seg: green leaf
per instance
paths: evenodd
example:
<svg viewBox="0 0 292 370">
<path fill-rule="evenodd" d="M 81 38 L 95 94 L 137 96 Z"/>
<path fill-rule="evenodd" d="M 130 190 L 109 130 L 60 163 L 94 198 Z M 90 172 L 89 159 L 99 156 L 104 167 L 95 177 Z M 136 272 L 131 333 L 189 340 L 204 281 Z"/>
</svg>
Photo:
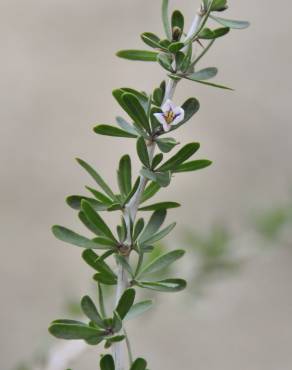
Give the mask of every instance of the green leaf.
<svg viewBox="0 0 292 370">
<path fill-rule="evenodd" d="M 174 173 L 185 172 L 187 172 L 199 170 L 207 167 L 211 165 L 212 163 L 211 161 L 207 160 L 194 160 L 196 161 L 192 161 L 184 163 L 180 165 L 173 170 Z"/>
<path fill-rule="evenodd" d="M 180 51 L 185 45 L 184 43 L 180 42 L 174 42 L 169 45 L 168 50 L 172 53 L 176 53 Z M 169 68 L 168 70 L 170 70 Z"/>
<path fill-rule="evenodd" d="M 133 233 L 133 239 L 135 242 L 142 231 L 144 227 L 144 220 L 145 219 L 141 218 L 136 222 Z"/>
<path fill-rule="evenodd" d="M 223 85 L 212 83 L 205 81 L 196 79 L 192 77 L 192 78 L 189 76 L 185 76 L 185 78 L 193 81 L 199 83 L 213 87 L 219 88 L 227 90 L 229 90 L 233 91 L 234 89 L 228 87 Z"/>
<path fill-rule="evenodd" d="M 139 276 L 148 275 L 146 274 L 156 273 L 166 268 L 177 260 L 181 258 L 185 254 L 185 250 L 175 250 L 160 256 L 143 268 L 139 275 Z"/>
<path fill-rule="evenodd" d="M 84 296 L 81 301 L 81 306 L 82 310 L 87 317 L 92 321 L 94 322 L 99 326 L 104 327 L 104 324 L 102 318 L 99 313 L 94 303 L 90 297 L 88 296 Z"/>
<path fill-rule="evenodd" d="M 157 139 L 156 142 L 159 148 L 163 153 L 167 153 L 171 151 L 175 146 L 179 144 L 174 138 L 159 138 L 161 139 Z"/>
<path fill-rule="evenodd" d="M 143 244 L 146 240 L 150 238 L 159 230 L 163 223 L 166 217 L 167 211 L 164 209 L 159 209 L 161 210 L 157 210 L 151 215 L 150 219 L 145 228 L 140 236 L 139 240 L 139 244 Z"/>
<path fill-rule="evenodd" d="M 54 336 L 61 339 L 66 339 L 70 340 L 77 339 L 90 340 L 97 339 L 104 335 L 104 331 L 103 330 L 99 330 L 95 328 L 87 326 L 74 324 L 65 324 L 53 323 L 49 328 L 49 332 Z"/>
<path fill-rule="evenodd" d="M 197 152 L 200 147 L 200 143 L 189 143 L 182 148 L 173 156 L 161 166 L 158 169 L 158 171 L 167 171 L 172 170 L 178 166 L 189 158 L 195 153 Z"/>
<path fill-rule="evenodd" d="M 135 299 L 135 290 L 132 288 L 130 288 L 126 290 L 121 297 L 116 308 L 116 310 L 122 320 L 123 320 L 129 311 L 133 304 Z"/>
<path fill-rule="evenodd" d="M 241 21 L 228 19 L 222 18 L 212 15 L 209 17 L 216 21 L 220 24 L 226 27 L 228 27 L 232 29 L 245 29 L 249 27 L 250 25 L 251 24 L 247 21 Z"/>
<path fill-rule="evenodd" d="M 85 262 L 91 267 L 97 271 L 102 273 L 106 273 L 107 274 L 112 275 L 113 278 L 117 278 L 115 274 L 109 266 L 104 260 L 91 250 L 87 249 L 82 253 L 82 257 Z M 107 252 L 107 256 L 112 255 L 113 251 L 111 253 Z"/>
<path fill-rule="evenodd" d="M 138 133 L 135 127 L 129 123 L 124 119 L 121 117 L 116 117 L 116 120 L 118 124 L 123 131 L 125 131 L 134 136 L 138 136 Z"/>
<path fill-rule="evenodd" d="M 106 210 L 108 208 L 104 204 L 100 202 L 95 199 L 80 195 L 73 195 L 66 198 L 66 203 L 72 208 L 76 210 L 80 210 L 81 206 L 81 201 L 84 200 L 88 201 L 95 210 L 102 211 Z"/>
<path fill-rule="evenodd" d="M 113 358 L 110 354 L 103 355 L 100 361 L 100 369 L 103 370 L 115 370 L 115 366 Z"/>
<path fill-rule="evenodd" d="M 163 292 L 177 292 L 182 290 L 185 289 L 186 285 L 186 281 L 182 279 L 167 279 L 155 282 L 145 281 L 140 281 L 137 283 L 139 287 L 153 290 Z"/>
<path fill-rule="evenodd" d="M 172 66 L 173 60 L 169 54 L 163 53 L 159 53 L 158 58 L 159 59 L 157 59 L 160 65 L 166 70 L 173 73 L 174 71 L 173 67 Z"/>
<path fill-rule="evenodd" d="M 228 6 L 227 5 L 227 0 L 213 0 L 212 2 L 211 11 L 222 11 L 226 10 Z"/>
<path fill-rule="evenodd" d="M 153 99 L 155 104 L 160 107 L 163 102 L 163 92 L 161 88 L 156 88 L 153 93 Z"/>
<path fill-rule="evenodd" d="M 131 267 L 128 261 L 125 257 L 120 255 L 116 255 L 115 257 L 116 259 L 124 268 L 129 274 L 129 275 L 133 277 L 133 275 L 134 275 Z"/>
<path fill-rule="evenodd" d="M 152 33 L 148 32 L 146 32 L 141 35 L 141 39 L 149 46 L 154 48 L 158 48 L 161 49 L 161 47 L 159 43 L 160 42 L 160 38 L 156 35 Z"/>
<path fill-rule="evenodd" d="M 130 93 L 124 93 L 122 96 L 122 100 L 124 104 L 124 107 L 129 115 L 133 120 L 140 128 L 144 129 L 148 132 L 150 132 L 150 128 L 148 118 L 143 107 L 142 106 L 140 102 L 136 96 Z"/>
<path fill-rule="evenodd" d="M 184 17 L 182 13 L 178 10 L 175 10 L 172 15 L 171 23 L 172 25 L 172 32 L 173 32 L 175 27 L 179 28 L 181 30 L 181 34 L 182 34 L 184 27 Z"/>
<path fill-rule="evenodd" d="M 52 226 L 52 231 L 55 237 L 60 240 L 73 245 L 84 248 L 97 249 L 104 249 L 104 247 L 97 243 L 89 239 L 78 234 L 71 230 L 64 227 L 57 225 Z"/>
<path fill-rule="evenodd" d="M 180 207 L 180 204 L 175 202 L 160 202 L 151 205 L 139 208 L 140 211 L 152 211 L 164 209 L 169 209 L 176 208 Z"/>
<path fill-rule="evenodd" d="M 126 87 L 122 87 L 120 90 L 124 93 L 129 93 L 133 95 L 138 99 L 145 111 L 147 111 L 148 107 L 148 100 L 149 98 L 145 92 L 141 92 L 136 90 L 132 88 Z"/>
<path fill-rule="evenodd" d="M 114 242 L 117 242 L 113 234 L 109 228 L 103 220 L 99 215 L 92 207 L 88 202 L 84 201 L 82 201 L 81 206 L 82 209 L 89 221 L 93 223 L 100 232 L 101 235 L 103 235 L 108 238 Z"/>
<path fill-rule="evenodd" d="M 131 160 L 129 155 L 124 155 L 121 159 L 119 164 L 118 177 L 118 182 L 120 190 L 122 195 L 128 195 L 130 192 L 132 188 L 132 171 Z"/>
<path fill-rule="evenodd" d="M 163 157 L 164 157 L 162 153 L 159 153 L 155 155 L 152 161 L 151 165 L 151 169 L 154 170 L 155 170 L 156 167 L 163 161 Z"/>
<path fill-rule="evenodd" d="M 150 168 L 150 162 L 149 158 L 148 151 L 144 138 L 140 137 L 137 141 L 137 147 L 136 147 L 139 158 L 142 163 L 145 167 Z"/>
<path fill-rule="evenodd" d="M 201 39 L 211 40 L 214 39 L 221 37 L 229 33 L 230 29 L 229 27 L 224 27 L 222 28 L 217 28 L 219 29 L 212 30 L 208 28 L 204 28 L 200 33 L 198 36 Z"/>
<path fill-rule="evenodd" d="M 148 169 L 145 168 L 140 171 L 140 174 L 145 177 L 149 180 L 157 182 L 159 186 L 163 187 L 167 187 L 170 183 L 171 179 L 171 173 L 169 172 L 154 172 Z"/>
<path fill-rule="evenodd" d="M 98 282 L 105 285 L 116 285 L 117 283 L 117 279 L 111 276 L 103 273 L 96 273 L 95 275 L 94 273 L 93 279 Z"/>
<path fill-rule="evenodd" d="M 123 205 L 127 204 L 129 201 L 133 196 L 136 192 L 139 186 L 140 182 L 140 177 L 138 177 L 134 184 L 134 185 L 131 190 L 131 191 L 126 198 L 123 203 Z"/>
<path fill-rule="evenodd" d="M 145 189 L 141 198 L 141 204 L 150 199 L 161 189 L 160 185 L 155 182 L 151 182 Z"/>
<path fill-rule="evenodd" d="M 94 127 L 94 132 L 101 135 L 117 137 L 132 138 L 136 138 L 137 136 L 137 135 L 129 133 L 116 127 L 108 125 L 99 125 Z"/>
<path fill-rule="evenodd" d="M 86 186 L 86 189 L 91 192 L 96 199 L 100 202 L 107 206 L 107 207 L 113 204 L 113 201 L 102 193 L 88 186 Z"/>
<path fill-rule="evenodd" d="M 146 370 L 147 364 L 146 360 L 142 358 L 137 358 L 132 365 L 130 369 L 131 370 Z"/>
<path fill-rule="evenodd" d="M 157 58 L 158 53 L 156 52 L 144 50 L 136 50 L 130 49 L 132 50 L 122 50 L 118 52 L 117 53 L 116 55 L 121 58 L 129 60 L 138 61 L 156 62 Z"/>
<path fill-rule="evenodd" d="M 141 315 L 146 312 L 153 307 L 153 303 L 152 300 L 145 300 L 133 305 L 127 314 L 125 318 L 125 320 L 130 320 L 135 318 Z"/>
<path fill-rule="evenodd" d="M 207 80 L 216 76 L 218 72 L 218 69 L 214 67 L 209 67 L 193 73 L 189 75 L 185 76 L 189 79 L 194 80 Z"/>
<path fill-rule="evenodd" d="M 96 182 L 105 192 L 111 199 L 116 200 L 116 198 L 114 194 L 110 188 L 105 182 L 102 178 L 89 164 L 82 160 L 78 158 L 77 157 L 77 161 L 89 174 Z"/>
<path fill-rule="evenodd" d="M 165 33 L 167 38 L 170 40 L 172 37 L 170 26 L 168 10 L 169 2 L 168 0 L 163 0 L 162 3 L 162 19 Z"/>
<path fill-rule="evenodd" d="M 173 223 L 171 224 L 159 232 L 153 235 L 148 238 L 146 239 L 148 240 L 143 240 L 143 244 L 147 245 L 151 245 L 157 242 L 166 236 L 172 231 L 176 224 L 177 223 Z"/>
</svg>

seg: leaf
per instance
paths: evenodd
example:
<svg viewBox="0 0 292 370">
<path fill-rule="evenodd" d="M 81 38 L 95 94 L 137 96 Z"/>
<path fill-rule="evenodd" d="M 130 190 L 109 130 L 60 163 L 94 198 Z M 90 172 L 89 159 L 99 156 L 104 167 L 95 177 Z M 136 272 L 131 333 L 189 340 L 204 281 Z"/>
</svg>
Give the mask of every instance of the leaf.
<svg viewBox="0 0 292 370">
<path fill-rule="evenodd" d="M 61 339 L 70 339 L 68 340 L 79 339 L 88 340 L 100 338 L 103 334 L 104 336 L 104 331 L 92 327 L 81 325 L 73 324 L 69 324 L 53 323 L 49 328 L 49 332 L 54 336 Z"/>
<path fill-rule="evenodd" d="M 161 188 L 160 185 L 155 182 L 151 182 L 145 189 L 141 198 L 141 204 L 153 197 Z"/>
<path fill-rule="evenodd" d="M 211 11 L 222 11 L 227 9 L 227 0 L 213 0 L 212 3 L 211 7 Z"/>
<path fill-rule="evenodd" d="M 121 297 L 116 308 L 116 310 L 122 320 L 123 320 L 129 311 L 133 304 L 135 299 L 135 290 L 132 288 L 130 288 L 126 290 Z"/>
<path fill-rule="evenodd" d="M 104 204 L 100 202 L 95 199 L 80 195 L 73 195 L 66 198 L 66 203 L 72 208 L 76 210 L 80 210 L 81 206 L 81 201 L 84 200 L 88 201 L 92 206 L 95 210 L 102 211 L 106 210 L 108 208 Z"/>
<path fill-rule="evenodd" d="M 168 0 L 163 0 L 162 3 L 162 19 L 165 33 L 167 38 L 170 40 L 172 37 L 170 26 L 168 10 L 169 2 Z"/>
<path fill-rule="evenodd" d="M 159 186 L 163 187 L 167 187 L 170 183 L 171 179 L 171 173 L 169 172 L 154 172 L 148 169 L 145 168 L 140 171 L 140 174 L 145 177 L 149 180 L 157 182 Z"/>
<path fill-rule="evenodd" d="M 100 235 L 100 229 L 96 227 L 96 226 L 93 222 L 89 220 L 83 211 L 80 211 L 78 214 L 78 216 L 80 220 L 86 228 L 87 227 L 93 234 L 97 235 Z M 105 249 L 103 245 L 102 249 Z M 112 245 L 113 245 L 112 241 L 111 244 Z M 108 250 L 108 247 L 107 248 Z"/>
<path fill-rule="evenodd" d="M 150 218 L 150 219 L 145 228 L 140 236 L 139 240 L 139 244 L 143 244 L 145 240 L 146 240 L 152 237 L 160 228 L 164 221 L 166 217 L 167 212 L 164 208 L 163 210 L 158 210 L 154 212 L 153 213 Z"/>
<path fill-rule="evenodd" d="M 193 73 L 189 75 L 187 75 L 187 78 L 193 80 L 207 80 L 216 76 L 218 72 L 218 69 L 214 67 L 209 67 Z"/>
<path fill-rule="evenodd" d="M 213 83 L 207 82 L 208 81 L 199 80 L 192 78 L 188 77 L 190 76 L 185 76 L 185 78 L 196 82 L 199 83 L 204 84 L 209 86 L 223 89 L 228 90 L 234 91 L 232 90 L 235 90 L 226 86 Z"/>
<path fill-rule="evenodd" d="M 163 292 L 177 292 L 182 290 L 185 289 L 186 285 L 186 281 L 182 279 L 167 279 L 155 282 L 145 281 L 140 281 L 137 283 L 139 287 L 153 290 Z"/>
<path fill-rule="evenodd" d="M 124 268 L 130 275 L 130 276 L 134 277 L 132 276 L 134 275 L 131 267 L 128 261 L 125 257 L 120 255 L 116 255 L 115 257 L 116 259 Z"/>
<path fill-rule="evenodd" d="M 181 42 L 174 42 L 169 45 L 168 49 L 171 53 L 175 53 L 179 52 L 183 47 L 184 49 L 185 44 Z M 170 70 L 169 68 L 168 70 Z"/>
<path fill-rule="evenodd" d="M 137 135 L 129 133 L 116 127 L 108 125 L 99 125 L 94 127 L 94 132 L 101 135 L 117 137 L 132 138 L 136 138 L 137 136 Z"/>
<path fill-rule="evenodd" d="M 156 52 L 144 50 L 136 50 L 130 49 L 132 50 L 122 50 L 118 52 L 117 53 L 116 55 L 121 58 L 129 60 L 138 61 L 156 62 L 157 58 L 158 53 Z"/>
<path fill-rule="evenodd" d="M 115 370 L 115 366 L 113 358 L 110 354 L 103 355 L 100 361 L 100 369 L 103 370 Z"/>
<path fill-rule="evenodd" d="M 98 282 L 105 285 L 116 285 L 117 283 L 117 279 L 111 276 L 103 273 L 96 273 L 95 275 L 94 273 L 93 279 Z"/>
<path fill-rule="evenodd" d="M 198 36 L 200 39 L 213 40 L 217 38 L 221 37 L 229 33 L 230 29 L 229 27 L 224 27 L 222 28 L 218 28 L 214 30 L 212 30 L 208 28 L 204 28 L 200 33 Z"/>
<path fill-rule="evenodd" d="M 113 234 L 109 228 L 103 220 L 99 215 L 92 207 L 88 202 L 84 201 L 82 201 L 81 206 L 82 209 L 89 221 L 93 223 L 100 232 L 100 234 L 105 236 L 111 240 L 115 242 L 117 242 Z"/>
<path fill-rule="evenodd" d="M 94 303 L 90 297 L 88 296 L 84 296 L 81 301 L 81 306 L 82 310 L 84 313 L 90 320 L 94 322 L 99 326 L 104 327 L 104 323 Z"/>
<path fill-rule="evenodd" d="M 136 222 L 133 233 L 133 239 L 135 242 L 142 231 L 144 227 L 144 220 L 145 219 L 141 218 Z"/>
<path fill-rule="evenodd" d="M 184 17 L 182 13 L 178 10 L 175 10 L 172 15 L 171 23 L 172 25 L 172 32 L 176 26 L 177 27 L 181 30 L 181 34 L 184 28 Z"/>
<path fill-rule="evenodd" d="M 124 119 L 121 117 L 116 117 L 116 120 L 118 124 L 122 129 L 123 130 L 134 136 L 134 135 L 137 136 L 138 134 L 135 127 L 134 127 Z"/>
<path fill-rule="evenodd" d="M 154 260 L 155 261 L 150 262 L 147 266 L 143 268 L 139 275 L 139 276 L 148 275 L 146 274 L 156 273 L 166 268 L 177 260 L 181 258 L 185 254 L 185 250 L 175 250 L 158 257 Z"/>
<path fill-rule="evenodd" d="M 159 154 L 156 154 L 152 160 L 151 165 L 151 169 L 154 170 L 155 170 L 155 169 L 163 160 L 163 154 L 161 153 L 157 153 Z"/>
<path fill-rule="evenodd" d="M 163 102 L 163 92 L 161 88 L 156 88 L 153 93 L 153 98 L 154 102 L 157 106 L 161 106 L 161 105 Z"/>
<path fill-rule="evenodd" d="M 55 237 L 60 240 L 73 245 L 84 248 L 97 249 L 106 249 L 101 245 L 89 239 L 78 234 L 71 230 L 64 227 L 57 225 L 52 226 L 52 231 Z"/>
<path fill-rule="evenodd" d="M 156 35 L 152 33 L 148 32 L 146 32 L 141 35 L 141 39 L 149 46 L 154 48 L 158 48 L 161 49 L 161 47 L 159 43 L 160 42 L 160 38 Z"/>
<path fill-rule="evenodd" d="M 156 142 L 159 148 L 163 153 L 167 153 L 171 151 L 178 143 L 174 138 L 159 138 L 161 139 L 157 139 Z"/>
<path fill-rule="evenodd" d="M 85 262 L 91 267 L 94 269 L 99 272 L 106 273 L 110 275 L 114 278 L 116 278 L 115 274 L 106 262 L 94 252 L 91 250 L 87 249 L 82 253 L 82 257 Z M 107 254 L 108 256 L 112 254 L 113 253 L 112 251 L 109 255 L 108 251 Z"/>
<path fill-rule="evenodd" d="M 222 18 L 212 15 L 209 17 L 211 18 L 219 23 L 224 26 L 233 29 L 245 29 L 249 27 L 250 26 L 250 22 L 246 21 L 241 21 L 228 19 Z"/>
<path fill-rule="evenodd" d="M 113 204 L 113 201 L 102 193 L 88 186 L 85 186 L 87 190 L 89 190 L 97 200 L 107 206 L 107 207 Z"/>
<path fill-rule="evenodd" d="M 141 315 L 146 312 L 153 307 L 153 303 L 152 300 L 144 300 L 146 301 L 142 301 L 133 305 L 125 317 L 125 320 L 130 320 L 135 318 Z"/>
<path fill-rule="evenodd" d="M 147 364 L 146 360 L 142 358 L 137 358 L 132 365 L 130 369 L 131 370 L 146 370 Z"/>
<path fill-rule="evenodd" d="M 180 207 L 180 204 L 175 202 L 160 202 L 151 205 L 139 208 L 140 211 L 152 211 L 164 209 L 168 209 Z"/>
<path fill-rule="evenodd" d="M 158 171 L 167 171 L 172 170 L 189 158 L 195 153 L 197 152 L 200 147 L 200 143 L 190 143 L 188 144 L 187 144 L 182 148 L 173 156 L 168 160 L 161 166 L 158 169 Z"/>
<path fill-rule="evenodd" d="M 114 194 L 110 188 L 105 182 L 102 178 L 89 164 L 82 160 L 78 158 L 77 157 L 77 162 L 87 171 L 96 182 L 105 192 L 111 199 L 116 200 L 116 198 Z"/>
<path fill-rule="evenodd" d="M 171 224 L 159 232 L 149 237 L 147 240 L 143 241 L 143 244 L 147 245 L 151 245 L 157 242 L 169 234 L 172 230 L 175 227 L 176 223 L 173 223 Z"/>
<path fill-rule="evenodd" d="M 138 155 L 140 160 L 145 167 L 150 168 L 150 162 L 149 158 L 148 151 L 145 141 L 143 137 L 140 137 L 137 141 L 137 147 L 136 145 L 137 153 Z"/>
<path fill-rule="evenodd" d="M 173 61 L 170 55 L 165 53 L 159 53 L 158 57 L 158 61 L 161 66 L 168 71 L 173 73 L 174 71 L 173 67 L 172 66 Z"/>
<path fill-rule="evenodd" d="M 118 177 L 118 182 L 120 190 L 122 195 L 128 195 L 130 192 L 132 188 L 132 171 L 131 160 L 129 155 L 124 155 L 121 159 L 119 164 Z"/>
<path fill-rule="evenodd" d="M 134 184 L 134 185 L 131 190 L 131 191 L 126 198 L 123 203 L 123 205 L 127 204 L 129 201 L 133 196 L 136 192 L 140 184 L 140 177 L 138 177 Z"/>
<path fill-rule="evenodd" d="M 144 109 L 136 96 L 130 93 L 124 93 L 122 96 L 122 100 L 124 104 L 124 107 L 129 115 L 133 120 L 140 128 L 144 129 L 148 132 L 150 133 L 150 128 L 148 118 L 146 114 Z"/>
<path fill-rule="evenodd" d="M 180 165 L 173 170 L 174 173 L 185 172 L 187 172 L 199 170 L 207 167 L 211 165 L 212 163 L 211 161 L 207 160 L 194 160 L 196 161 L 192 161 L 184 163 Z"/>
</svg>

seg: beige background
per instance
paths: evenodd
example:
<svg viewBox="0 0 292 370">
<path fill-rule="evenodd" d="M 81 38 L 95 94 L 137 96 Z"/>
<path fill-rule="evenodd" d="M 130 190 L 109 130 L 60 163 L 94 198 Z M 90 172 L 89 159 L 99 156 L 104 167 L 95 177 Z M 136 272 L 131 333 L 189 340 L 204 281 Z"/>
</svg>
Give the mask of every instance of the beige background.
<svg viewBox="0 0 292 370">
<path fill-rule="evenodd" d="M 72 211 L 66 207 L 63 200 L 67 194 L 78 193 L 90 180 L 71 158 L 79 156 L 96 165 L 112 184 L 119 155 L 133 152 L 133 141 L 98 137 L 91 132 L 94 123 L 113 123 L 115 115 L 120 112 L 111 95 L 112 89 L 125 85 L 149 91 L 165 77 L 158 65 L 124 62 L 113 55 L 120 48 L 140 48 L 139 34 L 145 31 L 161 32 L 159 8 L 160 0 L 0 0 L 1 70 L 0 184 L 1 300 L 1 369 L 8 369 L 19 360 L 28 357 L 46 335 L 47 323 L 61 313 L 64 300 L 87 292 L 90 271 L 79 262 L 80 251 L 67 247 L 53 238 L 49 229 L 52 224 L 59 223 L 79 227 Z M 214 160 L 213 167 L 195 175 L 182 175 L 162 194 L 165 199 L 174 198 L 185 206 L 171 215 L 181 221 L 178 230 L 184 225 L 206 228 L 217 219 L 225 220 L 237 229 L 251 211 L 288 200 L 292 182 L 291 161 L 291 43 L 292 29 L 290 0 L 230 1 L 229 17 L 249 19 L 253 26 L 247 31 L 234 31 L 215 46 L 201 66 L 218 66 L 220 71 L 216 80 L 234 87 L 237 91 L 230 93 L 185 82 L 178 87 L 175 102 L 180 103 L 190 96 L 199 97 L 202 109 L 193 121 L 177 133 L 181 142 L 194 140 L 202 143 L 200 156 Z M 135 352 L 150 359 L 150 368 L 213 370 L 291 370 L 291 319 L 292 309 L 291 286 L 291 250 L 279 249 L 271 254 L 259 257 L 235 281 L 219 284 L 197 310 L 191 306 L 187 314 L 176 302 L 180 297 L 169 298 L 169 317 L 161 316 L 134 330 Z M 190 0 L 172 1 L 174 6 L 180 6 L 191 19 L 198 4 Z M 74 369 L 88 369 L 79 363 Z M 182 352 L 186 358 L 180 362 Z"/>
</svg>

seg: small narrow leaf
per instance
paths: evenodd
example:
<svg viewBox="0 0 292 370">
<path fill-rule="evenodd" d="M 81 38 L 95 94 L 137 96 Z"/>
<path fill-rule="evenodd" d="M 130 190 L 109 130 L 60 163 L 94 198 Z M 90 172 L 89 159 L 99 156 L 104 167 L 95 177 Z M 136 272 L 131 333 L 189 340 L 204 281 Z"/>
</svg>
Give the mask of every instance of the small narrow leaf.
<svg viewBox="0 0 292 370">
<path fill-rule="evenodd" d="M 115 366 L 113 358 L 110 354 L 103 355 L 100 361 L 100 369 L 103 370 L 115 370 Z"/>
<path fill-rule="evenodd" d="M 66 198 L 66 203 L 72 208 L 76 210 L 80 210 L 81 208 L 81 204 L 82 200 L 84 200 L 88 201 L 95 210 L 99 211 L 103 211 L 107 209 L 107 206 L 100 202 L 95 199 L 80 195 L 73 195 Z"/>
<path fill-rule="evenodd" d="M 148 132 L 150 132 L 150 128 L 148 118 L 144 109 L 137 97 L 134 94 L 130 93 L 125 93 L 122 95 L 122 99 L 125 108 L 130 117 L 132 118 L 135 123 Z"/>
<path fill-rule="evenodd" d="M 101 135 L 116 137 L 131 138 L 136 138 L 137 136 L 137 135 L 129 133 L 116 127 L 108 125 L 99 125 L 94 127 L 94 132 Z"/>
<path fill-rule="evenodd" d="M 148 238 L 147 240 L 143 241 L 143 244 L 147 245 L 151 245 L 157 242 L 169 234 L 173 229 L 176 225 L 176 223 L 173 223 L 171 224 L 159 232 Z"/>
<path fill-rule="evenodd" d="M 87 317 L 92 321 L 94 322 L 99 326 L 104 327 L 104 324 L 102 319 L 94 303 L 90 297 L 88 296 L 84 296 L 81 301 L 81 306 L 82 310 Z"/>
<path fill-rule="evenodd" d="M 150 238 L 159 230 L 163 223 L 166 217 L 167 212 L 164 208 L 163 210 L 158 210 L 154 212 L 153 213 L 150 218 L 150 219 L 145 228 L 140 236 L 139 241 L 140 244 L 143 244 L 144 241 Z"/>
<path fill-rule="evenodd" d="M 118 182 L 120 190 L 122 194 L 127 195 L 130 193 L 132 186 L 132 171 L 131 160 L 129 155 L 124 155 L 121 159 L 119 164 L 118 177 Z"/>
<path fill-rule="evenodd" d="M 156 48 L 161 49 L 161 47 L 159 43 L 160 42 L 160 38 L 154 34 L 149 32 L 146 32 L 141 35 L 142 40 L 149 46 L 153 48 Z"/>
<path fill-rule="evenodd" d="M 164 29 L 166 36 L 170 41 L 172 36 L 171 32 L 169 18 L 168 10 L 169 4 L 169 0 L 163 0 L 162 3 L 162 18 Z"/>
<path fill-rule="evenodd" d="M 139 157 L 140 160 L 145 167 L 150 168 L 150 162 L 148 153 L 147 146 L 145 142 L 144 138 L 140 137 L 137 142 L 137 153 Z"/>
<path fill-rule="evenodd" d="M 91 327 L 82 325 L 73 324 L 69 324 L 53 323 L 49 328 L 49 332 L 54 336 L 61 339 L 66 339 L 70 340 L 77 339 L 82 339 L 87 340 L 96 339 L 101 336 L 104 335 L 104 331 Z"/>
<path fill-rule="evenodd" d="M 156 203 L 151 205 L 139 208 L 140 211 L 148 211 L 163 210 L 167 209 L 176 208 L 180 207 L 180 204 L 175 202 L 159 202 L 161 203 Z"/>
<path fill-rule="evenodd" d="M 146 312 L 153 307 L 153 303 L 152 300 L 145 300 L 133 305 L 129 311 L 125 318 L 125 320 L 130 320 L 135 318 L 141 315 Z"/>
<path fill-rule="evenodd" d="M 141 198 L 141 203 L 143 203 L 148 200 L 152 198 L 161 188 L 160 185 L 155 182 L 151 182 L 145 189 L 143 194 Z"/>
<path fill-rule="evenodd" d="M 137 283 L 140 287 L 157 291 L 164 292 L 177 292 L 182 290 L 185 289 L 186 285 L 186 281 L 182 279 L 167 279 L 155 282 L 145 281 L 140 281 Z"/>
<path fill-rule="evenodd" d="M 143 268 L 144 269 L 140 272 L 139 276 L 142 276 L 153 273 L 156 273 L 166 268 L 177 260 L 181 258 L 185 254 L 185 250 L 175 250 L 160 256 Z"/>
<path fill-rule="evenodd" d="M 191 143 L 187 144 L 182 148 L 173 156 L 161 166 L 158 169 L 158 171 L 165 171 L 172 170 L 196 153 L 200 147 L 200 143 Z"/>
<path fill-rule="evenodd" d="M 193 73 L 194 74 L 187 75 L 187 78 L 193 80 L 207 80 L 216 76 L 218 72 L 218 69 L 214 67 L 209 67 Z"/>
<path fill-rule="evenodd" d="M 119 51 L 116 55 L 121 58 L 136 61 L 156 62 L 157 58 L 158 53 L 156 52 L 144 50 L 136 50 L 130 49 L 132 50 L 123 50 Z"/>
<path fill-rule="evenodd" d="M 249 27 L 250 25 L 251 24 L 247 21 L 243 21 L 233 20 L 222 18 L 212 15 L 209 17 L 226 27 L 228 27 L 234 29 L 244 29 Z"/>
<path fill-rule="evenodd" d="M 130 288 L 126 290 L 121 297 L 116 308 L 116 310 L 122 320 L 123 320 L 129 311 L 133 304 L 135 299 L 135 290 L 132 288 Z"/>
<path fill-rule="evenodd" d="M 131 370 L 146 370 L 147 366 L 147 363 L 145 359 L 141 358 L 137 358 L 132 365 L 130 369 Z"/>
<path fill-rule="evenodd" d="M 111 189 L 110 188 L 105 182 L 102 178 L 89 164 L 82 160 L 78 158 L 77 157 L 77 162 L 85 169 L 96 182 L 105 192 L 111 199 L 115 200 L 115 196 Z"/>
<path fill-rule="evenodd" d="M 178 143 L 174 138 L 159 138 L 161 139 L 157 139 L 156 142 L 159 148 L 163 153 L 167 153 L 171 151 Z"/>
<path fill-rule="evenodd" d="M 52 231 L 55 237 L 60 240 L 73 245 L 84 248 L 99 249 L 102 247 L 97 243 L 89 239 L 78 234 L 71 230 L 64 227 L 57 225 L 52 226 Z"/>
<path fill-rule="evenodd" d="M 212 163 L 211 161 L 207 160 L 194 160 L 196 161 L 192 161 L 184 163 L 180 165 L 173 170 L 174 173 L 185 172 L 187 172 L 199 170 L 207 167 L 211 165 Z"/>
</svg>

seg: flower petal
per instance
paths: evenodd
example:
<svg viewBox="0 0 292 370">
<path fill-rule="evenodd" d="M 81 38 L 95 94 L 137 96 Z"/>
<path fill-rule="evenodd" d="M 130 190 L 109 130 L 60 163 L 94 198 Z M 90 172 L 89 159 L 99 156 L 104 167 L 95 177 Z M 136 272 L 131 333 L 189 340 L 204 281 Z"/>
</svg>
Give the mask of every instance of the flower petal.
<svg viewBox="0 0 292 370">
<path fill-rule="evenodd" d="M 163 113 L 154 113 L 154 115 L 159 122 L 159 123 L 163 125 L 164 123 L 165 125 L 166 121 Z"/>
<path fill-rule="evenodd" d="M 173 111 L 175 108 L 175 106 L 173 102 L 169 99 L 162 105 L 162 107 L 161 108 L 164 113 L 171 111 Z"/>
<path fill-rule="evenodd" d="M 183 108 L 179 107 L 177 107 L 174 112 L 175 114 L 175 118 L 172 123 L 172 125 L 176 125 L 183 121 L 184 119 L 185 113 Z"/>
<path fill-rule="evenodd" d="M 163 124 L 163 128 L 165 132 L 166 132 L 170 131 L 171 127 L 167 122 L 164 122 Z"/>
</svg>

